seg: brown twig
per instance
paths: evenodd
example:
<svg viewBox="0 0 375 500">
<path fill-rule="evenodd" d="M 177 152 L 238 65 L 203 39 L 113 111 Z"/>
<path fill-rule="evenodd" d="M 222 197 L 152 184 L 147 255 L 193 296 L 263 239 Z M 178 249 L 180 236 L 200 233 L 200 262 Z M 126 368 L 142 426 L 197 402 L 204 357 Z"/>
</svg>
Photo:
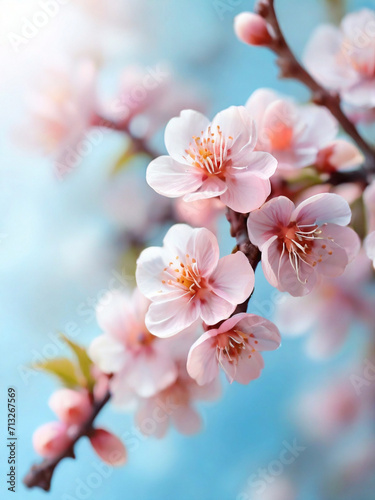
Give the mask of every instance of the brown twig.
<svg viewBox="0 0 375 500">
<path fill-rule="evenodd" d="M 247 225 L 247 221 L 248 215 L 236 212 L 229 208 L 227 208 L 226 217 L 230 225 L 230 233 L 232 237 L 236 239 L 236 250 L 243 251 L 254 271 L 261 259 L 261 253 L 257 247 L 251 243 L 248 236 Z M 246 312 L 251 295 L 243 303 L 238 305 L 233 314 L 236 314 Z"/>
<path fill-rule="evenodd" d="M 365 163 L 364 168 L 367 173 L 375 173 L 375 150 L 361 135 L 354 124 L 346 115 L 342 109 L 340 97 L 337 93 L 330 92 L 317 82 L 303 66 L 299 63 L 287 42 L 281 29 L 274 6 L 274 0 L 260 0 L 257 5 L 257 13 L 265 19 L 272 29 L 272 42 L 267 46 L 278 56 L 277 63 L 281 70 L 281 78 L 290 78 L 299 81 L 311 90 L 313 102 L 326 107 L 338 121 L 346 133 L 353 139 L 364 154 L 365 158 Z"/>
<path fill-rule="evenodd" d="M 97 402 L 94 402 L 91 414 L 87 420 L 79 426 L 75 434 L 72 439 L 70 446 L 56 457 L 52 459 L 45 459 L 39 464 L 33 465 L 23 480 L 24 485 L 29 488 L 38 487 L 46 491 L 50 491 L 52 477 L 56 467 L 64 458 L 75 458 L 74 447 L 77 441 L 84 436 L 90 436 L 94 428 L 93 427 L 94 420 L 110 398 L 110 394 L 108 391 L 103 398 Z"/>
</svg>

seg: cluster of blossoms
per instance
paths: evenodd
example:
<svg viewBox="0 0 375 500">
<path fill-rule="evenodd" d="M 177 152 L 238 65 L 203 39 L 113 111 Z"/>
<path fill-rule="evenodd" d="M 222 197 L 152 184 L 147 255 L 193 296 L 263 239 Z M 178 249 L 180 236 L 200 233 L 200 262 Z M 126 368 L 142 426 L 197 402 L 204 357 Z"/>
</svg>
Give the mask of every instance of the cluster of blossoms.
<svg viewBox="0 0 375 500">
<path fill-rule="evenodd" d="M 339 121 L 325 108 L 312 103 L 302 105 L 269 89 L 257 89 L 243 106 L 232 106 L 218 113 L 211 121 L 199 111 L 187 109 L 169 120 L 165 130 L 166 155 L 154 158 L 147 167 L 146 180 L 156 193 L 175 200 L 174 218 L 188 223 L 176 223 L 167 231 L 161 247 L 144 245 L 136 263 L 136 290 L 109 292 L 97 306 L 97 321 L 103 333 L 92 341 L 88 352 L 97 369 L 107 377 L 112 403 L 122 409 L 134 411 L 137 425 L 143 434 L 163 437 L 171 423 L 183 434 L 193 434 L 201 428 L 201 419 L 195 403 L 199 400 L 216 400 L 220 394 L 220 371 L 230 383 L 248 384 L 259 377 L 264 367 L 263 351 L 277 350 L 281 342 L 280 330 L 268 319 L 246 311 L 255 285 L 255 266 L 260 262 L 265 277 L 271 286 L 289 295 L 278 311 L 279 325 L 288 334 L 298 334 L 310 327 L 314 329 L 308 349 L 319 356 L 331 355 L 342 344 L 352 318 L 358 315 L 365 325 L 373 324 L 374 314 L 370 302 L 360 292 L 371 277 L 371 259 L 375 267 L 375 182 L 353 183 L 347 193 L 331 180 L 335 175 L 358 172 L 366 158 L 355 144 L 339 134 Z M 374 12 L 365 10 L 344 19 L 340 30 L 328 26 L 316 33 L 306 53 L 307 65 L 317 79 L 338 92 L 357 114 L 375 110 L 374 83 L 374 36 L 369 36 L 375 24 Z M 34 448 L 45 458 L 55 457 L 71 446 L 79 426 L 92 416 L 95 394 L 65 389 L 54 394 L 49 404 L 61 421 L 41 427 L 34 435 Z M 127 77 L 122 98 L 116 102 L 122 106 L 116 129 L 145 139 L 168 118 L 173 107 L 181 108 L 181 102 L 171 98 L 169 79 L 138 102 L 132 98 L 131 90 L 144 76 L 134 69 Z M 236 18 L 235 29 L 239 38 L 248 44 L 272 47 L 276 34 L 262 15 L 244 13 Z M 88 435 L 95 450 L 106 462 L 111 448 L 117 451 L 116 466 L 126 461 L 125 450 L 115 437 L 103 429 L 91 429 Z M 230 223 L 234 216 L 243 226 L 231 229 L 237 244 L 233 252 L 220 258 L 216 223 L 226 209 Z M 328 407 L 323 419 L 339 420 L 353 401 L 343 389 L 339 402 Z M 367 214 L 367 229 L 354 223 L 351 229 L 353 191 L 356 202 L 363 196 Z M 100 124 L 93 105 L 79 129 Z M 358 26 L 369 34 L 363 46 L 358 46 Z M 317 58 L 324 44 L 330 44 L 323 60 Z M 315 403 L 313 398 L 305 406 L 308 414 Z M 364 236 L 363 252 L 358 232 Z M 163 103 L 169 100 L 170 108 L 165 111 Z M 60 133 L 62 128 L 56 125 L 53 132 Z"/>
</svg>

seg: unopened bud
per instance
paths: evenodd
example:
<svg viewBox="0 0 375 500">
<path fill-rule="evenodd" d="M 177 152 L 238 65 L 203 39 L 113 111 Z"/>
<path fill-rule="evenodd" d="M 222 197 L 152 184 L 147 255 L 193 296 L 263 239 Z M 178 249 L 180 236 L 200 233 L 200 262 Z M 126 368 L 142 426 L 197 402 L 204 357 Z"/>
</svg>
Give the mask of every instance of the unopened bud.
<svg viewBox="0 0 375 500">
<path fill-rule="evenodd" d="M 234 29 L 237 36 L 241 41 L 247 44 L 260 46 L 269 44 L 272 40 L 266 21 L 259 15 L 251 12 L 243 12 L 235 17 L 234 24 Z"/>
</svg>

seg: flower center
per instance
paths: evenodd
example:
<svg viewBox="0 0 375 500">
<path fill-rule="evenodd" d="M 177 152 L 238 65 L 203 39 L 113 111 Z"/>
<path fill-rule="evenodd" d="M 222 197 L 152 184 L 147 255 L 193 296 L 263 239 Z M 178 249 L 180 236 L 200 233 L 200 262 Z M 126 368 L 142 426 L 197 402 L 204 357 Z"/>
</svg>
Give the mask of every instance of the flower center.
<svg viewBox="0 0 375 500">
<path fill-rule="evenodd" d="M 213 131 L 210 125 L 205 132 L 201 131 L 201 136 L 193 136 L 193 141 L 189 144 L 189 148 L 185 150 L 187 156 L 183 158 L 194 166 L 203 170 L 205 176 L 210 176 L 214 175 L 223 180 L 225 179 L 225 168 L 228 164 L 227 155 L 228 157 L 228 150 L 233 139 L 231 136 L 225 137 L 224 136 L 219 126 Z"/>
<path fill-rule="evenodd" d="M 238 330 L 230 330 L 230 331 L 220 334 L 216 337 L 216 358 L 225 372 L 225 367 L 223 364 L 224 359 L 231 364 L 237 365 L 239 358 L 244 351 L 248 350 L 248 358 L 251 358 L 252 353 L 256 351 L 255 350 L 249 341 L 249 337 L 254 339 L 254 334 L 246 334 Z M 255 340 L 253 341 L 256 345 L 259 342 Z"/>
<path fill-rule="evenodd" d="M 292 143 L 294 133 L 293 128 L 284 123 L 279 122 L 275 129 L 270 128 L 268 132 L 268 136 L 271 143 L 272 150 L 284 151 L 290 148 Z"/>
<path fill-rule="evenodd" d="M 200 275 L 197 263 L 195 258 L 191 258 L 188 253 L 185 256 L 185 262 L 182 262 L 179 256 L 175 256 L 175 262 L 169 262 L 169 266 L 164 268 L 164 272 L 169 278 L 162 281 L 163 284 L 167 284 L 174 288 L 181 289 L 194 295 L 202 288 L 203 282 L 202 284 L 203 279 Z"/>
<path fill-rule="evenodd" d="M 333 250 L 330 244 L 334 240 L 328 236 L 324 236 L 321 227 L 328 225 L 319 226 L 315 224 L 299 225 L 295 222 L 291 222 L 287 227 L 280 227 L 279 240 L 281 247 L 281 260 L 285 252 L 288 252 L 290 263 L 295 272 L 300 283 L 306 284 L 307 278 L 303 282 L 300 278 L 300 270 L 301 262 L 313 267 L 327 258 L 333 255 Z M 321 244 L 317 245 L 319 239 Z"/>
</svg>

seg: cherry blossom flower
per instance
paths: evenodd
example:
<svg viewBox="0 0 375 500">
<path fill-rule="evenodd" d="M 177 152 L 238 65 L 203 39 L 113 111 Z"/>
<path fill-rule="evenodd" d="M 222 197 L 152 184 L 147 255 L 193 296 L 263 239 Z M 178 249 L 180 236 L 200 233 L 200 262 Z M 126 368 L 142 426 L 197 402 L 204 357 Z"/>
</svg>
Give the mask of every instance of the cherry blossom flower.
<svg viewBox="0 0 375 500">
<path fill-rule="evenodd" d="M 327 109 L 313 104 L 303 105 L 298 105 L 291 99 L 268 89 L 258 89 L 251 95 L 246 104 L 246 108 L 256 123 L 258 130 L 258 138 L 256 150 L 266 151 L 272 154 L 278 161 L 277 173 L 289 173 L 296 169 L 313 165 L 318 161 L 322 162 L 322 155 L 321 150 L 325 151 L 324 158 L 330 159 L 333 166 L 340 167 L 350 167 L 358 165 L 364 159 L 356 147 L 343 140 L 335 141 L 338 131 L 338 123 Z"/>
<path fill-rule="evenodd" d="M 60 421 L 61 421 L 68 425 L 79 424 L 87 419 L 92 410 L 92 405 L 87 391 L 79 391 L 63 388 L 53 393 L 49 401 L 49 405 L 50 407 L 58 417 Z"/>
<path fill-rule="evenodd" d="M 58 177 L 62 177 L 80 162 L 87 153 L 87 147 L 86 142 L 95 142 L 96 136 L 90 137 L 88 131 L 94 121 L 96 106 L 96 94 L 95 87 L 96 67 L 91 60 L 85 59 L 74 64 L 61 61 L 43 71 L 43 83 L 41 88 L 35 88 L 30 94 L 28 101 L 30 116 L 30 124 L 28 124 L 26 133 L 26 125 L 16 133 L 21 138 L 22 131 L 22 141 L 32 147 L 53 158 L 55 162 L 55 169 Z"/>
<path fill-rule="evenodd" d="M 203 385 L 209 383 L 219 375 L 219 366 L 223 369 L 230 384 L 235 380 L 244 385 L 259 377 L 264 364 L 260 351 L 277 349 L 281 341 L 279 331 L 273 323 L 261 317 L 251 314 L 242 313 L 233 316 L 221 324 L 219 328 L 206 331 L 194 344 L 190 350 L 187 362 L 187 369 L 190 376 L 196 380 L 198 384 Z"/>
<path fill-rule="evenodd" d="M 210 326 L 220 321 L 227 318 L 234 310 L 237 304 L 242 303 L 250 294 L 254 286 L 254 272 L 243 252 L 237 252 L 219 259 L 219 248 L 217 240 L 213 233 L 204 228 L 194 229 L 187 225 L 177 224 L 170 229 L 164 239 L 164 247 L 149 247 L 141 253 L 137 263 L 136 278 L 140 291 L 152 302 L 146 316 L 146 325 L 150 332 L 160 337 L 167 337 L 177 334 L 194 323 L 199 317 Z"/>
<path fill-rule="evenodd" d="M 200 430 L 202 424 L 200 416 L 193 404 L 197 400 L 214 401 L 220 396 L 221 390 L 219 379 L 214 380 L 210 383 L 203 386 L 198 385 L 188 374 L 186 370 L 186 361 L 181 361 L 179 365 L 179 375 L 175 382 L 170 386 L 151 398 L 145 399 L 140 399 L 138 408 L 135 419 L 140 431 L 145 435 L 161 438 L 166 434 L 168 427 L 172 424 L 180 433 L 188 435 L 196 433 Z"/>
<path fill-rule="evenodd" d="M 277 161 L 268 153 L 253 151 L 256 141 L 256 130 L 251 118 L 243 107 L 232 106 L 216 115 L 211 123 L 204 115 L 192 110 L 182 111 L 179 117 L 171 119 L 165 130 L 165 143 L 169 156 L 161 156 L 151 162 L 147 170 L 147 182 L 158 193 L 168 197 L 174 198 L 183 196 L 185 201 L 191 201 L 219 196 L 222 202 L 234 210 L 245 213 L 261 206 L 270 193 L 270 177 L 275 173 Z"/>
<path fill-rule="evenodd" d="M 136 289 L 131 296 L 124 291 L 114 291 L 107 294 L 97 306 L 97 320 L 104 333 L 93 340 L 89 348 L 89 354 L 97 366 L 105 373 L 115 373 L 110 382 L 110 387 L 115 404 L 123 406 L 132 405 L 135 396 L 150 397 L 174 382 L 177 376 L 177 368 L 172 353 L 171 340 L 162 340 L 151 334 L 145 324 L 145 318 L 150 302 Z"/>
<path fill-rule="evenodd" d="M 309 71 L 323 84 L 329 88 L 338 91 L 345 102 L 353 106 L 370 109 L 375 107 L 375 11 L 368 9 L 362 10 L 348 14 L 343 18 L 340 28 L 329 25 L 322 25 L 314 33 L 306 49 L 304 60 Z"/>
<path fill-rule="evenodd" d="M 371 265 L 365 254 L 361 252 L 348 266 L 343 275 L 337 278 L 321 278 L 318 282 L 316 288 L 307 296 L 295 298 L 286 296 L 284 300 L 278 304 L 275 321 L 285 336 L 295 337 L 309 333 L 306 349 L 309 356 L 316 359 L 326 358 L 337 353 L 345 341 L 354 322 L 363 325 L 371 332 L 375 319 L 375 312 L 373 306 L 373 296 L 369 295 L 367 287 L 372 278 Z"/>
<path fill-rule="evenodd" d="M 67 431 L 68 427 L 65 423 L 55 421 L 57 422 L 49 422 L 41 426 L 35 430 L 32 440 L 35 451 L 44 458 L 54 458 L 70 446 L 71 440 L 68 435 Z"/>
<path fill-rule="evenodd" d="M 250 240 L 262 250 L 262 267 L 265 275 L 270 284 L 282 291 L 287 291 L 294 296 L 300 296 L 309 293 L 315 286 L 318 274 L 333 277 L 341 275 L 350 261 L 358 254 L 360 246 L 360 239 L 352 229 L 345 227 L 351 220 L 351 212 L 348 203 L 339 195 L 328 193 L 325 193 L 311 197 L 304 201 L 296 208 L 293 202 L 287 198 L 282 196 L 269 201 L 261 208 L 251 213 L 248 219 L 248 228 Z"/>
</svg>

